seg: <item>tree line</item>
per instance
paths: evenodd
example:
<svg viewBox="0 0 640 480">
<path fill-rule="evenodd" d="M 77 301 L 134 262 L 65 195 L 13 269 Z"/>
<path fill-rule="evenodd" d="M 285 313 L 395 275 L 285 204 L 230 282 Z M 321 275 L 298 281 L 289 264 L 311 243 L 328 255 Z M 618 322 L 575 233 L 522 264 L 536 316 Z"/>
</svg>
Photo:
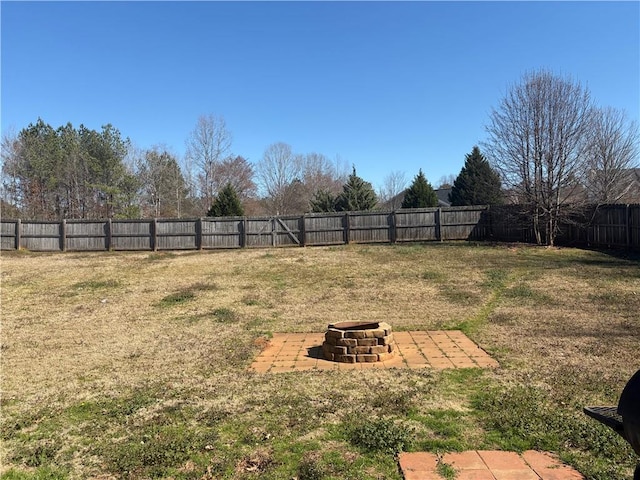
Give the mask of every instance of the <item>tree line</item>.
<svg viewBox="0 0 640 480">
<path fill-rule="evenodd" d="M 376 192 L 373 186 L 358 175 L 354 166 L 348 175 L 343 161 L 333 161 L 320 153 L 296 154 L 289 145 L 281 142 L 269 145 L 256 165 L 231 151 L 231 136 L 222 117 L 201 116 L 188 139 L 185 158 L 183 162 L 165 146 L 157 146 L 144 150 L 138 149 L 112 125 L 103 126 L 100 131 L 70 124 L 55 128 L 39 119 L 15 135 L 5 135 L 2 146 L 2 204 L 4 216 L 51 220 L 64 219 L 219 216 L 253 214 L 296 214 L 308 212 L 363 211 L 387 207 L 388 199 L 405 192 L 406 182 L 398 182 L 392 187 Z M 435 192 L 420 170 L 401 203 L 402 208 L 437 206 L 438 201 Z M 499 194 L 500 184 L 496 173 L 492 188 Z M 479 153 L 474 157 L 487 169 L 491 169 Z M 477 192 L 475 200 L 487 203 Z M 460 191 L 470 188 L 467 181 Z M 466 175 L 463 168 L 460 183 Z"/>
<path fill-rule="evenodd" d="M 297 154 L 288 143 L 274 143 L 266 148 L 261 159 L 254 163 L 232 151 L 232 136 L 222 116 L 202 115 L 186 140 L 186 154 L 181 160 L 164 145 L 140 151 L 111 124 L 98 131 L 69 124 L 54 128 L 40 119 L 13 135 L 5 135 L 2 141 L 2 215 L 36 219 L 176 217 L 277 214 L 428 207 L 439 204 L 435 191 L 420 169 L 409 185 L 403 171 L 390 172 L 376 193 L 372 185 L 357 175 L 355 165 L 350 170 L 341 159 L 332 160 L 320 153 Z M 538 243 L 552 244 L 561 224 L 587 203 L 603 204 L 640 199 L 640 191 L 634 191 L 633 174 L 637 174 L 639 143 L 638 124 L 629 120 L 623 111 L 595 106 L 588 89 L 572 79 L 561 77 L 543 69 L 525 74 L 518 83 L 513 84 L 488 119 L 486 141 L 473 147 L 458 175 L 442 178 L 439 186 L 450 188 L 448 201 L 453 205 L 517 203 L 531 220 Z"/>
</svg>

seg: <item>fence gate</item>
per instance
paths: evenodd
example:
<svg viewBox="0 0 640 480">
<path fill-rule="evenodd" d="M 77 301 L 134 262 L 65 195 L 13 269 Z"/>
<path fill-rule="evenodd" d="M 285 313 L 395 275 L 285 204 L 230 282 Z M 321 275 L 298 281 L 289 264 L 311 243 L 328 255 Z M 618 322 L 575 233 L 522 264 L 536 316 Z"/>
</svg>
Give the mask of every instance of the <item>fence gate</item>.
<svg viewBox="0 0 640 480">
<path fill-rule="evenodd" d="M 300 246 L 304 245 L 304 227 L 303 218 L 297 216 L 295 217 L 273 217 L 256 219 L 252 218 L 246 219 L 245 229 L 246 247 L 267 247 L 290 246 Z"/>
</svg>

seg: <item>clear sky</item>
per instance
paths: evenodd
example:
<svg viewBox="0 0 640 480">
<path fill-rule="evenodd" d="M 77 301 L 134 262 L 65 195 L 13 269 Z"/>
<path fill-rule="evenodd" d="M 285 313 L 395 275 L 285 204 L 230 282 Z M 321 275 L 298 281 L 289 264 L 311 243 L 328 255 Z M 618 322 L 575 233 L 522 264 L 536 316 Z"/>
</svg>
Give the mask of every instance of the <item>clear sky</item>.
<svg viewBox="0 0 640 480">
<path fill-rule="evenodd" d="M 545 68 L 587 85 L 597 103 L 623 109 L 637 122 L 640 118 L 640 2 L 32 2 L 1 2 L 1 128 L 17 131 L 41 118 L 55 128 L 68 122 L 96 129 L 109 122 L 141 149 L 163 143 L 179 156 L 184 154 L 186 138 L 202 113 L 224 117 L 233 136 L 233 153 L 257 162 L 269 144 L 285 141 L 298 153 L 318 152 L 356 166 L 358 174 L 377 188 L 391 171 L 402 171 L 410 181 L 421 167 L 432 184 L 448 173 L 457 175 L 473 146 L 486 138 L 485 127 L 492 108 L 497 107 L 509 86 L 533 69 Z"/>
</svg>

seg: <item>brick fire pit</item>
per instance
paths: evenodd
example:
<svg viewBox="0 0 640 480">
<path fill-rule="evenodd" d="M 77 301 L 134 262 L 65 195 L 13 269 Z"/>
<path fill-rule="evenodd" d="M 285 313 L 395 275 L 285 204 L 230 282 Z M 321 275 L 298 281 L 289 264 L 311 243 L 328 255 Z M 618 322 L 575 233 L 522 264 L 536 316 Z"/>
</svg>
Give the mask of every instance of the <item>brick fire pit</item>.
<svg viewBox="0 0 640 480">
<path fill-rule="evenodd" d="M 395 346 L 391 326 L 385 322 L 341 322 L 329 324 L 322 347 L 324 358 L 331 361 L 347 363 L 368 362 L 378 362 L 388 360 L 394 356 Z"/>
</svg>

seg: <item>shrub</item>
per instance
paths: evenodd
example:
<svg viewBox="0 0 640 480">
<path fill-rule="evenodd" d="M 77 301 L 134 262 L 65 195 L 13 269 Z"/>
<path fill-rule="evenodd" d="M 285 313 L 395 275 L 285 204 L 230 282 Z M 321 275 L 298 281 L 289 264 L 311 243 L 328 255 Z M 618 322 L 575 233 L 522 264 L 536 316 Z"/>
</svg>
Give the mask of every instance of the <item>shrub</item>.
<svg viewBox="0 0 640 480">
<path fill-rule="evenodd" d="M 297 470 L 297 478 L 300 480 L 321 480 L 325 477 L 325 473 L 324 469 L 316 459 L 310 458 L 304 458 L 301 462 Z"/>
<path fill-rule="evenodd" d="M 390 419 L 379 419 L 367 422 L 354 426 L 349 433 L 349 440 L 355 445 L 362 448 L 367 451 L 373 452 L 377 451 L 395 454 L 402 451 L 408 446 L 409 442 L 410 434 L 407 429 L 395 423 Z"/>
</svg>

